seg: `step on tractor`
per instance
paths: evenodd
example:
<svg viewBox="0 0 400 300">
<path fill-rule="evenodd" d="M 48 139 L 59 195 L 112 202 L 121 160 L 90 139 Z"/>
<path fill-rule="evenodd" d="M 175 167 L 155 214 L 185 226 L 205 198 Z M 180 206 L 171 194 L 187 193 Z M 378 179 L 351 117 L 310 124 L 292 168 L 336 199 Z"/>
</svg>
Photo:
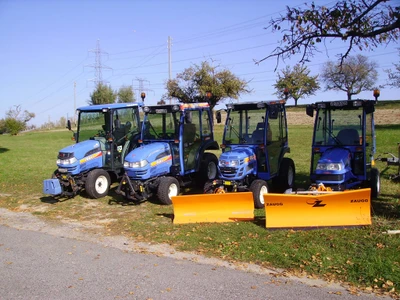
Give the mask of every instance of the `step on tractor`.
<svg viewBox="0 0 400 300">
<path fill-rule="evenodd" d="M 73 133 L 73 139 L 76 143 L 60 150 L 57 159 L 57 168 L 54 172 L 51 179 L 44 180 L 43 187 L 43 193 L 52 195 L 56 197 L 74 197 L 84 188 L 90 198 L 101 198 L 108 194 L 111 183 L 119 180 L 124 173 L 123 165 L 125 156 L 138 145 L 140 126 L 139 107 L 143 104 L 129 103 L 115 103 L 86 106 L 77 109 L 78 116 L 77 131 Z M 72 131 L 71 123 L 68 119 L 67 128 Z"/>
<path fill-rule="evenodd" d="M 291 151 L 288 144 L 288 133 L 285 104 L 284 100 L 278 101 L 258 102 L 231 104 L 227 105 L 227 114 L 221 147 L 222 153 L 219 158 L 218 170 L 219 174 L 217 179 L 207 182 L 204 188 L 204 193 L 214 194 L 249 191 L 253 193 L 254 207 L 259 208 L 264 208 L 264 195 L 270 191 L 269 184 L 277 193 L 293 187 L 295 178 L 295 166 L 293 160 L 284 156 Z M 217 121 L 221 118 L 217 116 Z M 219 196 L 214 196 L 216 200 Z"/>
<path fill-rule="evenodd" d="M 205 103 L 181 104 L 147 106 L 143 108 L 145 114 L 143 122 L 140 142 L 141 146 L 130 152 L 125 158 L 124 165 L 125 173 L 116 191 L 124 197 L 126 201 L 139 203 L 148 199 L 155 194 L 162 204 L 172 204 L 171 198 L 179 194 L 182 187 L 188 187 L 194 184 L 202 187 L 206 181 L 216 178 L 218 159 L 210 150 L 219 150 L 218 143 L 214 140 L 212 114 L 209 104 Z"/>
<path fill-rule="evenodd" d="M 310 176 L 311 186 L 306 190 L 293 192 L 289 194 L 269 194 L 268 201 L 265 206 L 266 214 L 266 227 L 271 228 L 357 226 L 371 225 L 371 198 L 379 197 L 380 189 L 380 171 L 375 167 L 374 154 L 376 149 L 374 120 L 375 100 L 348 100 L 341 101 L 317 102 L 306 107 L 307 116 L 314 117 L 314 124 L 311 155 Z"/>
</svg>

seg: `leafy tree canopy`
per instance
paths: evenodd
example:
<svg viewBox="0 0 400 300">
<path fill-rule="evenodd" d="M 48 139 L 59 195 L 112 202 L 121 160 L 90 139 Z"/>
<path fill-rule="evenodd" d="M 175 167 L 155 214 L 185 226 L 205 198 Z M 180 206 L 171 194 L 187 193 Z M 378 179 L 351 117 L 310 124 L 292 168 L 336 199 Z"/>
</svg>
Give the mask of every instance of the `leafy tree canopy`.
<svg viewBox="0 0 400 300">
<path fill-rule="evenodd" d="M 316 91 L 320 88 L 318 81 L 318 76 L 310 76 L 310 71 L 307 67 L 297 64 L 292 68 L 287 65 L 285 69 L 281 70 L 281 74 L 278 74 L 278 78 L 274 86 L 276 90 L 276 95 L 282 99 L 286 97 L 285 90 L 288 92 L 287 98 L 293 98 L 295 102 L 295 106 L 297 106 L 298 99 L 307 96 L 314 95 Z"/>
<path fill-rule="evenodd" d="M 352 49 L 356 48 L 360 50 L 377 48 L 380 45 L 385 45 L 398 40 L 400 35 L 400 6 L 398 1 L 397 6 L 393 6 L 397 1 L 379 0 L 344 0 L 337 2 L 330 7 L 316 5 L 314 1 L 304 9 L 296 7 L 287 7 L 286 14 L 270 21 L 267 28 L 271 28 L 273 32 L 279 32 L 283 35 L 280 39 L 280 46 L 274 49 L 272 53 L 266 57 L 258 61 L 259 62 L 271 57 L 276 57 L 278 63 L 280 59 L 285 59 L 297 54 L 301 55 L 301 62 L 309 61 L 318 50 L 317 45 L 329 39 L 339 39 L 347 44 L 347 49 L 341 55 L 341 61 L 348 56 Z M 289 24 L 288 28 L 285 24 Z"/>
<path fill-rule="evenodd" d="M 377 63 L 368 61 L 368 58 L 362 55 L 355 56 L 350 56 L 345 59 L 342 64 L 329 61 L 325 63 L 321 75 L 321 79 L 325 82 L 326 90 L 334 90 L 346 92 L 348 100 L 351 100 L 352 95 L 356 95 L 363 91 L 373 90 L 378 77 L 377 68 Z"/>
<path fill-rule="evenodd" d="M 89 105 L 104 104 L 111 103 L 115 103 L 115 101 L 117 97 L 117 93 L 113 90 L 112 90 L 111 86 L 106 85 L 102 83 L 99 83 L 96 87 L 96 88 L 90 96 L 91 99 L 88 101 Z"/>
<path fill-rule="evenodd" d="M 210 65 L 206 60 L 199 65 L 194 64 L 194 65 L 186 69 L 181 73 L 177 74 L 176 79 L 169 80 L 166 85 L 167 93 L 163 98 L 165 99 L 169 97 L 174 98 L 183 103 L 192 103 L 208 101 L 212 109 L 222 100 L 229 98 L 238 99 L 241 94 L 250 92 L 247 88 L 247 82 L 238 78 L 228 70 L 224 69 L 217 71 L 218 67 Z M 207 98 L 206 97 L 207 92 L 211 92 L 211 97 Z"/>
<path fill-rule="evenodd" d="M 15 108 L 11 108 L 6 112 L 6 116 L 4 120 L 3 118 L 0 123 L 0 132 L 3 133 L 9 133 L 12 135 L 16 135 L 27 128 L 27 124 L 31 119 L 35 117 L 35 114 L 27 111 L 27 110 L 22 111 L 21 105 L 17 105 L 13 107 Z"/>
<path fill-rule="evenodd" d="M 393 63 L 394 69 L 395 70 L 389 69 L 384 71 L 387 72 L 388 76 L 388 85 L 395 88 L 400 88 L 400 63 Z M 399 56 L 400 54 L 400 47 L 399 49 Z"/>
<path fill-rule="evenodd" d="M 136 102 L 135 96 L 134 93 L 132 86 L 122 86 L 118 91 L 117 95 L 118 97 L 118 103 L 127 103 Z"/>
</svg>

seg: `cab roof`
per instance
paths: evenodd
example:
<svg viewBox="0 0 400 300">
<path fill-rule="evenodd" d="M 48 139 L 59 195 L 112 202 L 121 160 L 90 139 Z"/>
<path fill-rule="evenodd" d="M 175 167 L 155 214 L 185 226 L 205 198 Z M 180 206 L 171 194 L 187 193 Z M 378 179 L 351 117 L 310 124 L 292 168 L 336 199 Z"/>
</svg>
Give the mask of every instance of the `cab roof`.
<svg viewBox="0 0 400 300">
<path fill-rule="evenodd" d="M 136 107 L 141 107 L 142 105 L 142 103 L 111 103 L 107 104 L 103 104 L 93 105 L 80 107 L 76 110 L 81 111 L 94 112 L 98 111 L 102 111 L 103 109 L 112 110 L 125 108 Z"/>
</svg>

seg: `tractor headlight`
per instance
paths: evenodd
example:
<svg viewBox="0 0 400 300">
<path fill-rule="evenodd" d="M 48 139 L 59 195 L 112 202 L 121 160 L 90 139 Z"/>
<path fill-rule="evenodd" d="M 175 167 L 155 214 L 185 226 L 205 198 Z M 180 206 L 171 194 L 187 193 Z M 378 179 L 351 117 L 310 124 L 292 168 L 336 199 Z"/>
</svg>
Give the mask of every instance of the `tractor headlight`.
<svg viewBox="0 0 400 300">
<path fill-rule="evenodd" d="M 77 162 L 77 159 L 74 157 L 66 159 L 57 159 L 57 165 L 69 165 L 74 163 Z"/>
<path fill-rule="evenodd" d="M 235 167 L 239 166 L 240 163 L 239 160 L 220 160 L 219 162 L 219 166 L 222 167 Z"/>
<path fill-rule="evenodd" d="M 318 163 L 316 168 L 317 170 L 326 171 L 339 171 L 343 169 L 343 165 L 340 163 Z"/>
<path fill-rule="evenodd" d="M 127 168 L 140 168 L 145 167 L 148 163 L 148 161 L 144 159 L 139 161 L 134 162 L 130 162 L 126 161 L 124 163 L 124 167 Z"/>
</svg>

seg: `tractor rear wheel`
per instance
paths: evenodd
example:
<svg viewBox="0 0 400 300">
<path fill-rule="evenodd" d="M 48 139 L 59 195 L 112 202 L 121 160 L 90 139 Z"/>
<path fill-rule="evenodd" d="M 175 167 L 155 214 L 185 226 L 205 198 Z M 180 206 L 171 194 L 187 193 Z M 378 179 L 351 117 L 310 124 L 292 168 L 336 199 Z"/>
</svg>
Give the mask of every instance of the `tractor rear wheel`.
<svg viewBox="0 0 400 300">
<path fill-rule="evenodd" d="M 371 197 L 372 198 L 376 199 L 379 196 L 380 192 L 380 177 L 379 170 L 375 168 L 371 168 L 370 179 Z"/>
<path fill-rule="evenodd" d="M 218 168 L 217 170 L 218 163 L 218 159 L 215 154 L 211 153 L 204 153 L 199 170 L 199 176 L 197 176 L 198 182 L 199 187 L 203 187 L 206 182 L 209 181 L 213 180 L 217 177 L 218 173 Z"/>
<path fill-rule="evenodd" d="M 253 194 L 254 204 L 255 208 L 264 208 L 265 203 L 263 194 L 268 193 L 268 185 L 266 181 L 259 179 L 257 179 L 252 182 L 250 186 L 250 190 Z"/>
<path fill-rule="evenodd" d="M 110 175 L 104 170 L 100 169 L 95 169 L 91 171 L 90 171 L 86 179 L 85 185 L 85 189 L 89 197 L 96 199 L 104 197 L 108 194 L 110 185 L 111 183 Z"/>
<path fill-rule="evenodd" d="M 283 158 L 281 163 L 278 176 L 273 179 L 273 187 L 277 192 L 282 193 L 286 191 L 288 189 L 293 188 L 295 180 L 295 166 L 293 160 L 287 157 Z"/>
<path fill-rule="evenodd" d="M 160 201 L 164 204 L 168 205 L 172 204 L 172 197 L 175 196 L 179 195 L 180 190 L 180 186 L 178 181 L 176 178 L 172 177 L 166 177 L 160 179 L 160 183 L 158 187 L 157 195 Z"/>
</svg>

